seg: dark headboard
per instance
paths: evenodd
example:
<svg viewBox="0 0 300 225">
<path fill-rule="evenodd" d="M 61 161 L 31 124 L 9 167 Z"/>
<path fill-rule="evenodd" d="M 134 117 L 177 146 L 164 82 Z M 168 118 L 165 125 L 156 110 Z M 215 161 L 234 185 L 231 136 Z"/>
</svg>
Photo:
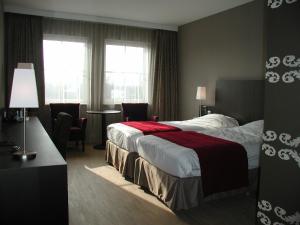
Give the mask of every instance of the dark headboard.
<svg viewBox="0 0 300 225">
<path fill-rule="evenodd" d="M 241 125 L 253 121 L 263 119 L 264 105 L 264 80 L 218 80 L 216 86 L 215 111 L 222 114 L 232 117 L 238 120 Z"/>
</svg>

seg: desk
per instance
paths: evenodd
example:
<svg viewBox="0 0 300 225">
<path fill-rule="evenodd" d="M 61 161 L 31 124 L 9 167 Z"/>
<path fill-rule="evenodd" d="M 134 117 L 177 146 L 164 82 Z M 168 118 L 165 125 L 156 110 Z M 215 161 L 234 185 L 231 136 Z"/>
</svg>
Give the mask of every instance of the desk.
<svg viewBox="0 0 300 225">
<path fill-rule="evenodd" d="M 95 145 L 94 148 L 100 150 L 104 150 L 106 145 L 107 135 L 106 119 L 106 115 L 114 114 L 118 114 L 122 112 L 118 110 L 104 110 L 102 111 L 87 111 L 87 114 L 100 114 L 102 116 L 101 120 L 102 130 L 101 128 L 102 136 L 102 143 L 100 144 Z"/>
<path fill-rule="evenodd" d="M 39 121 L 36 117 L 32 117 L 27 121 L 26 126 L 27 131 L 26 136 L 26 145 L 28 150 L 38 152 L 35 159 L 26 161 L 18 160 L 14 160 L 10 152 L 11 147 L 0 147 L 0 225 L 20 224 L 41 225 L 68 225 L 68 200 L 67 177 L 67 165 L 50 138 Z M 11 141 L 18 145 L 23 146 L 23 123 L 12 122 L 10 123 L 3 123 L 3 128 L 1 132 Z"/>
</svg>

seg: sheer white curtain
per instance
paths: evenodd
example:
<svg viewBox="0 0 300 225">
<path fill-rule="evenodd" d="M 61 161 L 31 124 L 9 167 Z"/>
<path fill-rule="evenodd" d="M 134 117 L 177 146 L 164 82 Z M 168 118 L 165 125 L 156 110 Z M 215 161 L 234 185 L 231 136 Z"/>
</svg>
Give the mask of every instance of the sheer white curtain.
<svg viewBox="0 0 300 225">
<path fill-rule="evenodd" d="M 86 104 L 89 102 L 90 90 L 90 61 L 88 55 L 88 47 L 87 40 L 84 38 L 75 36 L 57 35 L 44 35 L 44 39 L 43 43 L 44 51 L 45 89 L 45 104 L 54 103 L 77 103 Z"/>
<path fill-rule="evenodd" d="M 135 103 L 148 102 L 148 97 L 149 61 L 149 46 L 147 43 L 139 42 L 124 41 L 106 40 L 105 45 L 105 61 L 104 84 L 104 90 L 103 103 L 107 105 L 113 105 L 120 104 L 123 102 Z"/>
</svg>

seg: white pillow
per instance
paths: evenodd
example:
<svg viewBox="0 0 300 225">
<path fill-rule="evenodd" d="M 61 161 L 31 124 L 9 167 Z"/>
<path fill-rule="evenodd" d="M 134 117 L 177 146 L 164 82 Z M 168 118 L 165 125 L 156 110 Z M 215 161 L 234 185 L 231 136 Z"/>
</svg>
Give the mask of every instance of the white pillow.
<svg viewBox="0 0 300 225">
<path fill-rule="evenodd" d="M 243 131 L 256 136 L 262 136 L 263 132 L 264 124 L 264 120 L 257 120 L 259 121 L 254 121 L 246 124 L 242 126 L 239 127 L 243 130 Z"/>
<path fill-rule="evenodd" d="M 201 123 L 202 122 L 208 123 L 212 126 L 218 128 L 227 128 L 239 126 L 239 124 L 237 120 L 231 117 L 220 114 L 210 114 L 195 118 L 194 117 L 193 121 Z"/>
</svg>

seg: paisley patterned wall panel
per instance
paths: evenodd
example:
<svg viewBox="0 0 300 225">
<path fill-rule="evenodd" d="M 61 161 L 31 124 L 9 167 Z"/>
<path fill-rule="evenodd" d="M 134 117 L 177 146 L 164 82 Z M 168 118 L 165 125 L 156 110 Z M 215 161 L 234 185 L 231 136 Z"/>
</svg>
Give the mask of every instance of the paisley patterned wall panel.
<svg viewBox="0 0 300 225">
<path fill-rule="evenodd" d="M 266 72 L 265 76 L 266 80 L 265 93 L 265 128 L 261 156 L 261 179 L 259 191 L 259 197 L 257 209 L 257 224 L 272 225 L 300 225 L 300 0 L 265 0 L 266 14 L 266 29 L 267 41 Z"/>
</svg>

